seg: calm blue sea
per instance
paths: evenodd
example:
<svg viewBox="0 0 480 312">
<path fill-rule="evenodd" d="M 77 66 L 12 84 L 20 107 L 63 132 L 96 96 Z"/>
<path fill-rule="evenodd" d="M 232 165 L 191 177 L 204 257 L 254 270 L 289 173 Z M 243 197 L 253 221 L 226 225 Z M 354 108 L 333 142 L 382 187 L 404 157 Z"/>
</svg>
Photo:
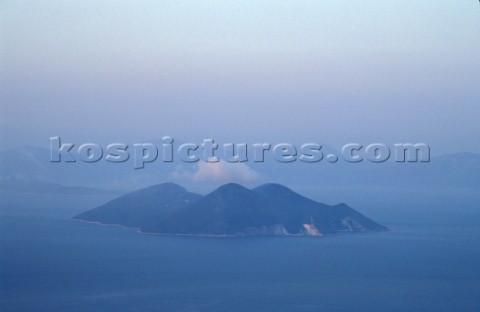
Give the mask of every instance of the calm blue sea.
<svg viewBox="0 0 480 312">
<path fill-rule="evenodd" d="M 77 222 L 70 219 L 73 215 L 94 207 L 109 198 L 100 196 L 72 196 L 3 194 L 0 219 L 0 311 L 255 311 L 480 311 L 480 226 L 475 213 L 440 221 L 437 217 L 430 225 L 424 213 L 421 223 L 412 213 L 393 221 L 379 213 L 376 220 L 390 227 L 392 232 L 333 236 L 319 239 L 311 238 L 218 238 L 174 237 L 140 234 L 132 230 Z"/>
</svg>

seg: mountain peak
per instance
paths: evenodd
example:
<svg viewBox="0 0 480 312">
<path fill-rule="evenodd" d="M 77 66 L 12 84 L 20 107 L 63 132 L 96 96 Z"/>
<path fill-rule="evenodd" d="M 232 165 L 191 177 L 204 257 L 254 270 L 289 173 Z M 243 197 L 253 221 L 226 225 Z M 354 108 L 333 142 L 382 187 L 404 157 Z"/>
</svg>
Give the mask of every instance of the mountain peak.
<svg viewBox="0 0 480 312">
<path fill-rule="evenodd" d="M 249 192 L 250 190 L 239 184 L 235 183 L 229 183 L 225 184 L 216 189 L 214 192 L 243 192 L 247 191 Z"/>
<path fill-rule="evenodd" d="M 151 188 L 167 190 L 171 190 L 186 191 L 186 189 L 182 186 L 179 185 L 175 183 L 169 182 L 165 182 L 167 183 L 162 183 L 152 186 Z"/>
<path fill-rule="evenodd" d="M 253 189 L 253 191 L 270 192 L 290 192 L 294 193 L 292 190 L 285 186 L 280 184 L 274 183 L 265 183 Z"/>
<path fill-rule="evenodd" d="M 183 187 L 177 184 L 169 182 L 165 183 L 162 183 L 158 184 L 142 189 L 138 190 L 133 193 L 137 193 L 141 192 L 143 195 L 148 194 L 177 194 L 188 193 L 188 191 Z"/>
</svg>

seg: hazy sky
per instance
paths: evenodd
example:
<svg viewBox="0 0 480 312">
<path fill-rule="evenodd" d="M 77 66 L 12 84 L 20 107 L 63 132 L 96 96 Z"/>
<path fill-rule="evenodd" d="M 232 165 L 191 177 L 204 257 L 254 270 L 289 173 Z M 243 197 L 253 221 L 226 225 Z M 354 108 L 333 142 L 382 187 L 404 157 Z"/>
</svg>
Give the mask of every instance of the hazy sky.
<svg viewBox="0 0 480 312">
<path fill-rule="evenodd" d="M 372 143 L 426 142 L 431 145 L 433 154 L 466 151 L 480 152 L 480 6 L 478 1 L 299 1 L 244 1 L 16 1 L 0 1 L 1 19 L 0 64 L 2 149 L 25 144 L 48 147 L 50 136 L 58 136 L 73 143 L 96 142 L 102 144 L 115 141 L 137 142 L 169 135 L 182 140 L 198 140 L 209 137 L 222 141 L 257 141 L 322 142 L 337 146 L 348 142 Z"/>
</svg>

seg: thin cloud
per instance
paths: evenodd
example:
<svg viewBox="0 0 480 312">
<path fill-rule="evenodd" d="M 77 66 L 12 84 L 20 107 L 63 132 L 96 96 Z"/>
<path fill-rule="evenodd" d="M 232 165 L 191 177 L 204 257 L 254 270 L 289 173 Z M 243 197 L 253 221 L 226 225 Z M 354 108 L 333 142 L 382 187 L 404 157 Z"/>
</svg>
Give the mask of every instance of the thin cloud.
<svg viewBox="0 0 480 312">
<path fill-rule="evenodd" d="M 206 162 L 202 162 L 198 164 L 197 171 L 193 175 L 193 181 L 200 182 L 216 182 L 227 183 L 232 182 L 248 184 L 256 183 L 259 178 L 259 174 L 255 171 L 243 163 L 229 163 L 222 160 L 220 162 L 210 163 Z"/>
</svg>

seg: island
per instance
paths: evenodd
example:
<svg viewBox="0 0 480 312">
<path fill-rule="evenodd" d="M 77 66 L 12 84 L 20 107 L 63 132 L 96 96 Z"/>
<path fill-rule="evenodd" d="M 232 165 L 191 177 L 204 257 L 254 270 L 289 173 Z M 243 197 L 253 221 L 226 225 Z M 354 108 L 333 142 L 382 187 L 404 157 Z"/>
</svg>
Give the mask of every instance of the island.
<svg viewBox="0 0 480 312">
<path fill-rule="evenodd" d="M 163 183 L 120 196 L 101 206 L 77 215 L 74 219 L 91 222 L 136 228 L 145 233 L 153 233 L 169 235 L 234 236 L 321 236 L 343 232 L 388 231 L 388 228 L 372 220 L 345 204 L 326 205 L 307 198 L 282 185 L 270 183 L 251 189 L 232 183 L 226 184 L 204 196 L 190 192 L 181 186 L 173 183 Z"/>
</svg>

